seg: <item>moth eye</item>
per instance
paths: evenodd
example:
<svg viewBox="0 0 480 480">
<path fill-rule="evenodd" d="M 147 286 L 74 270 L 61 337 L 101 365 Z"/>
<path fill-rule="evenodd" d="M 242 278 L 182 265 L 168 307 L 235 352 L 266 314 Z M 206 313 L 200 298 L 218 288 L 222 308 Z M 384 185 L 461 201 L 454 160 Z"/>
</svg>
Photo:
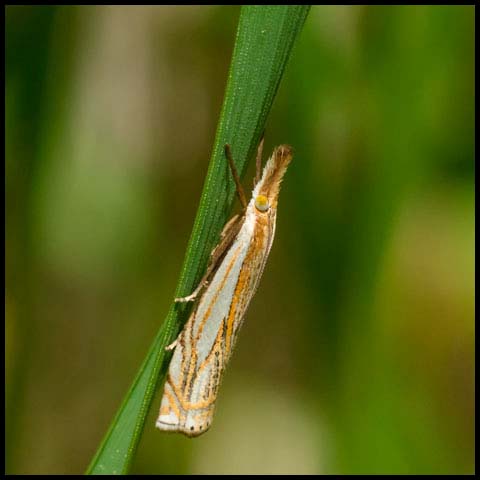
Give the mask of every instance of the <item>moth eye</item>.
<svg viewBox="0 0 480 480">
<path fill-rule="evenodd" d="M 255 200 L 255 206 L 259 211 L 264 212 L 268 210 L 269 209 L 269 205 L 267 197 L 263 195 L 258 195 Z"/>
</svg>

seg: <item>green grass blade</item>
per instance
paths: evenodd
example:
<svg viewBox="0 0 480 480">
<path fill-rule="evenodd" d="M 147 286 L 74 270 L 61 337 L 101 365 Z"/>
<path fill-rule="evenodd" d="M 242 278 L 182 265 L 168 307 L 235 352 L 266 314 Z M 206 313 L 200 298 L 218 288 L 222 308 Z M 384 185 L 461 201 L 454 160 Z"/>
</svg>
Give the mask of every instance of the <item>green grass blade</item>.
<svg viewBox="0 0 480 480">
<path fill-rule="evenodd" d="M 176 296 L 186 295 L 192 291 L 205 269 L 209 254 L 214 245 L 223 226 L 229 216 L 234 199 L 235 189 L 227 168 L 223 149 L 225 142 L 231 145 L 237 168 L 240 173 L 244 172 L 248 160 L 253 157 L 294 43 L 304 23 L 310 6 L 244 6 L 241 10 L 234 51 L 230 68 L 225 97 L 217 131 L 212 155 L 201 199 L 176 292 Z M 165 354 L 165 346 L 174 340 L 188 316 L 190 305 L 172 305 L 167 316 L 149 351 L 145 360 L 88 469 L 88 474 L 114 474 L 127 473 L 140 438 L 148 410 L 158 381 L 162 380 L 171 354 Z"/>
</svg>

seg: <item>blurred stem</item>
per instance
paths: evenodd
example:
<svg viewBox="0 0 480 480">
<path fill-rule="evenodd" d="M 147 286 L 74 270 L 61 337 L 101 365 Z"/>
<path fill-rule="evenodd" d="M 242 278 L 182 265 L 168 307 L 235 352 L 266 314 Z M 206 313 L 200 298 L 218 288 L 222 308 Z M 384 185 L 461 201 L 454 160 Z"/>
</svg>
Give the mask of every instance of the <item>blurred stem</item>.
<svg viewBox="0 0 480 480">
<path fill-rule="evenodd" d="M 238 172 L 243 173 L 255 150 L 262 133 L 293 45 L 302 28 L 309 10 L 309 6 L 242 6 L 234 50 L 227 83 L 226 92 L 211 158 L 199 207 L 175 295 L 182 296 L 191 292 L 202 275 L 210 252 L 217 240 L 218 236 L 230 213 L 235 193 L 233 182 L 229 175 L 223 149 L 226 142 L 231 145 Z M 145 360 L 88 469 L 88 474 L 104 474 L 127 473 L 129 469 L 142 432 L 146 416 L 157 384 L 166 370 L 170 356 L 165 354 L 165 346 L 174 340 L 188 316 L 190 306 L 172 304 L 165 320 L 150 349 Z"/>
<path fill-rule="evenodd" d="M 26 466 L 21 461 L 23 434 L 27 427 L 23 427 L 28 394 L 28 386 L 37 353 L 38 339 L 42 330 L 37 311 L 39 298 L 37 285 L 42 282 L 40 277 L 36 227 L 38 211 L 36 194 L 40 176 L 45 164 L 43 151 L 49 125 L 48 114 L 56 96 L 49 96 L 51 81 L 49 77 L 48 63 L 52 53 L 52 38 L 60 9 L 52 6 L 37 6 L 33 8 L 22 6 L 7 6 L 5 40 L 9 47 L 5 49 L 6 97 L 12 99 L 5 109 L 7 127 L 5 172 L 9 181 L 5 183 L 6 215 L 6 250 L 10 253 L 6 257 L 5 279 L 7 300 L 12 303 L 14 347 L 10 358 L 6 359 L 11 365 L 6 372 L 8 379 L 5 384 L 6 391 L 5 400 L 6 437 L 8 445 L 6 452 L 6 473 L 17 473 Z M 74 27 L 65 38 L 60 49 L 68 59 Z M 63 80 L 67 78 L 65 63 L 57 57 L 56 68 L 65 73 Z M 10 326 L 6 318 L 6 330 Z M 69 17 L 74 18 L 73 11 Z M 61 96 L 59 88 L 56 93 Z"/>
</svg>

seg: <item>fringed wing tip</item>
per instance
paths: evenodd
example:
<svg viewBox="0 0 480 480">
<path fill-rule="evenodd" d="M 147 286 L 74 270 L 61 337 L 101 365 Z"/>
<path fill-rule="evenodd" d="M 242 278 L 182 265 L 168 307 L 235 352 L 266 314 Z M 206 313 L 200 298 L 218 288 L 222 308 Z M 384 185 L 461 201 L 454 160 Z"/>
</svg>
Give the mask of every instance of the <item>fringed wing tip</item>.
<svg viewBox="0 0 480 480">
<path fill-rule="evenodd" d="M 199 436 L 207 431 L 211 427 L 211 422 L 201 426 L 190 426 L 190 428 L 180 424 L 171 424 L 167 423 L 157 420 L 155 425 L 158 429 L 167 433 L 180 433 L 190 438 Z"/>
</svg>

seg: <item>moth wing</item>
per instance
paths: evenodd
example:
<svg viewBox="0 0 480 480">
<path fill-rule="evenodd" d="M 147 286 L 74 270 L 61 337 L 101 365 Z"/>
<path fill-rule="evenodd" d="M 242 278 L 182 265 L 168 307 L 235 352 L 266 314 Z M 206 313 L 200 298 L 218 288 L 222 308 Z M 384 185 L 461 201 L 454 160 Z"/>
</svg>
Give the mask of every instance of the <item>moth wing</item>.
<svg viewBox="0 0 480 480">
<path fill-rule="evenodd" d="M 224 363 L 225 319 L 228 315 L 232 299 L 246 252 L 249 240 L 247 232 L 242 230 L 238 233 L 241 218 L 234 217 L 218 247 L 217 254 L 218 266 L 211 281 L 205 289 L 180 335 L 170 364 L 164 390 L 159 417 L 156 424 L 158 428 L 168 431 L 180 431 L 190 436 L 199 435 L 209 427 L 213 413 L 216 396 Z M 232 248 L 227 248 L 222 252 L 224 242 Z M 234 244 L 229 236 L 235 233 Z"/>
</svg>

